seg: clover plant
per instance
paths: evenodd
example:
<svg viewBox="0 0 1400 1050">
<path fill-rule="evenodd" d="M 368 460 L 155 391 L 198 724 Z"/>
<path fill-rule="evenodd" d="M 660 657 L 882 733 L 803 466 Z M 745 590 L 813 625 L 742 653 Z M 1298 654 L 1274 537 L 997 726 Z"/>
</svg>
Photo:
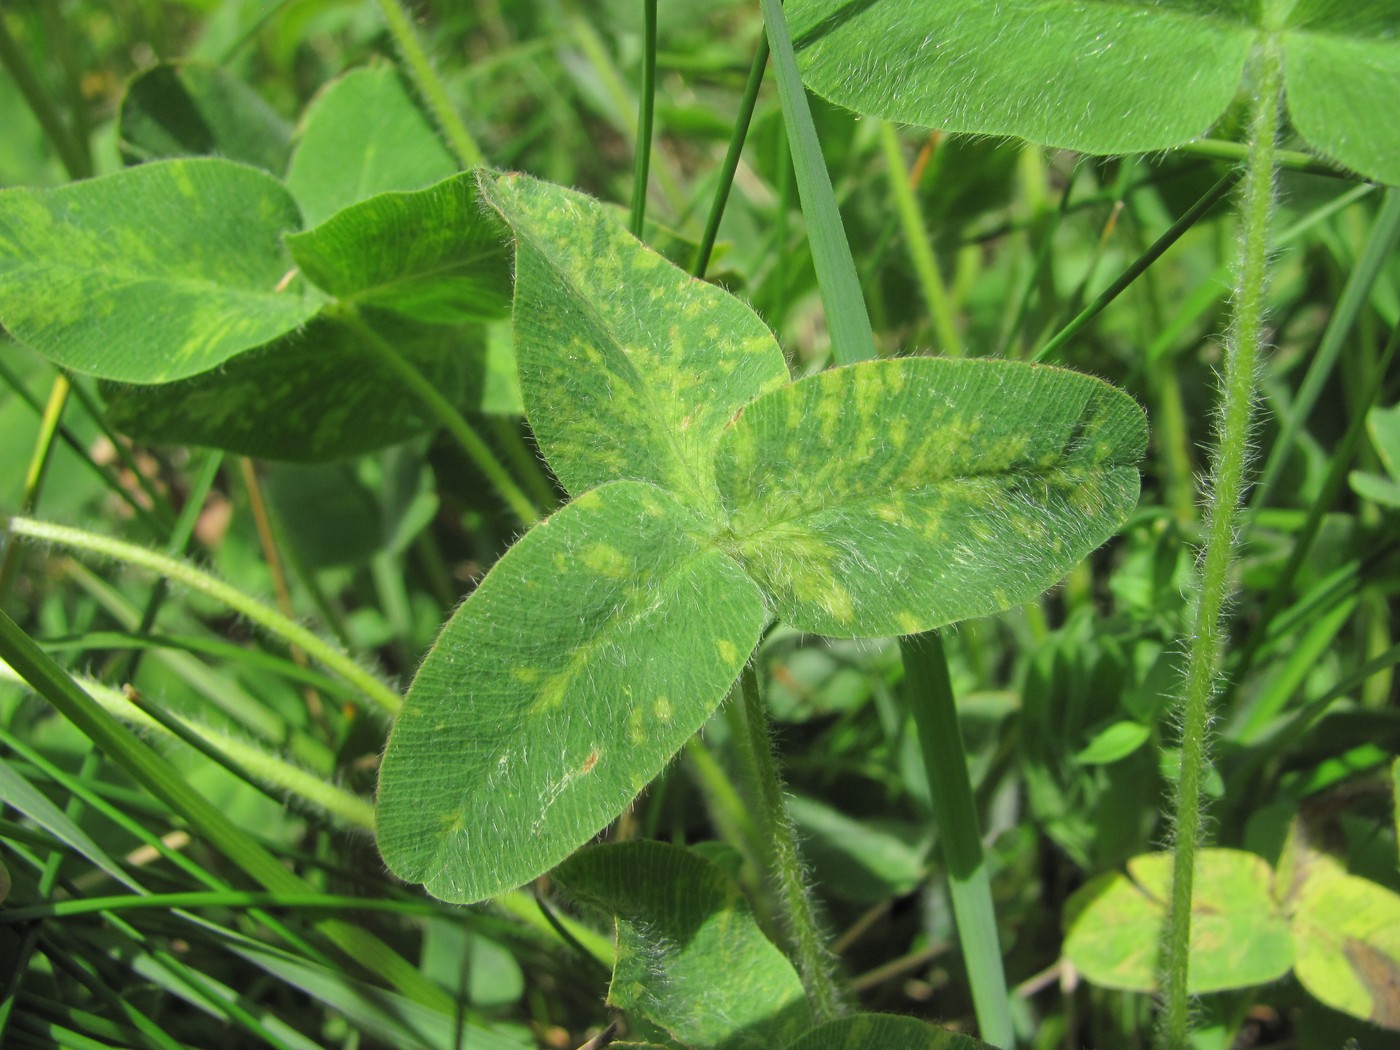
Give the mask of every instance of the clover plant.
<svg viewBox="0 0 1400 1050">
<path fill-rule="evenodd" d="M 1197 849 L 1208 723 L 1219 684 L 1264 316 L 1275 164 L 1288 129 L 1320 156 L 1373 180 L 1400 184 L 1400 130 L 1374 116 L 1400 109 L 1400 41 L 1395 0 L 940 0 L 761 0 L 769 25 L 745 96 L 751 111 L 770 46 L 837 367 L 795 378 L 769 326 L 739 298 L 676 267 L 588 195 L 490 167 L 451 104 L 399 4 L 379 4 L 414 84 L 387 65 L 355 70 L 323 87 L 294 128 L 227 70 L 207 64 L 158 65 L 132 81 L 116 126 L 125 170 L 52 188 L 0 190 L 0 323 L 62 370 L 97 378 L 109 425 L 141 441 L 189 443 L 295 463 L 326 463 L 397 445 L 408 461 L 440 430 L 464 452 L 523 531 L 443 625 L 404 695 L 300 623 L 179 559 L 78 529 L 7 516 L 7 533 L 78 548 L 144 568 L 234 610 L 332 672 L 299 679 L 369 700 L 395 717 L 380 764 L 373 833 L 389 871 L 449 903 L 513 902 L 513 889 L 547 874 L 577 903 L 616 920 L 615 950 L 559 918 L 571 942 L 611 965 L 610 1004 L 628 1013 L 634 1047 L 969 1050 L 988 1045 L 907 1017 L 846 1012 L 772 756 L 755 652 L 775 628 L 839 639 L 902 638 L 906 684 L 938 695 L 915 716 L 958 921 L 996 948 L 991 893 L 972 821 L 944 820 L 975 812 L 938 628 L 1008 609 L 1042 594 L 1121 528 L 1136 505 L 1147 420 L 1133 398 L 1096 378 L 1043 363 L 906 354 L 875 359 L 876 346 L 803 85 L 845 107 L 884 119 L 1100 153 L 1172 150 L 1243 114 L 1245 171 L 1239 255 L 1206 528 L 1189 635 L 1174 848 L 1093 878 L 1067 904 L 1065 960 L 1102 987 L 1156 991 L 1166 960 L 1164 1044 L 1186 1045 L 1187 995 L 1296 976 L 1322 1003 L 1394 1028 L 1400 898 L 1378 882 L 1343 872 L 1298 817 L 1277 865 L 1241 851 Z M 156 719 L 138 696 L 68 675 L 0 612 L 0 675 L 23 677 L 269 893 L 306 897 L 312 889 L 115 721 L 208 744 L 248 778 L 274 784 L 351 826 L 369 826 L 369 802 L 197 719 Z M 591 845 L 727 702 L 754 833 L 689 848 L 641 840 Z M 374 1025 L 415 1038 L 416 1011 L 455 1012 L 445 989 L 369 931 L 329 916 L 314 924 L 326 942 L 397 990 Z M 403 508 L 356 489 L 338 495 L 383 521 L 309 556 L 320 565 L 356 561 L 376 547 L 398 553 L 438 506 L 413 462 Z M 1112 765 L 1154 739 L 1155 698 L 1139 698 L 1073 758 L 1079 766 Z M 146 893 L 14 769 L 3 766 L 11 804 Z M 965 952 L 982 1035 L 1008 1047 L 1014 1038 L 999 957 L 990 976 Z M 754 912 L 733 846 L 755 846 L 776 887 L 777 924 Z M 631 228 L 645 233 L 651 97 L 638 137 Z M 669 235 L 645 238 L 705 263 L 724 202 L 722 189 L 701 248 Z M 1372 413 L 1381 465 L 1395 475 L 1394 412 Z M 1393 507 L 1392 480 L 1358 472 L 1355 489 Z M 534 446 L 507 420 L 487 443 L 476 429 L 491 414 L 525 417 Z M 932 308 L 949 355 L 962 345 L 946 300 Z M 527 1045 L 464 1016 L 486 1046 Z M 931 304 L 942 294 L 931 250 L 919 262 Z M 288 960 L 229 938 L 273 973 Z M 316 485 L 360 485 L 343 462 Z M 332 769 L 328 747 L 300 739 L 301 753 Z M 329 503 L 328 491 L 307 483 L 301 506 Z M 1304 729 L 1318 708 L 1301 710 L 1281 736 Z M 902 886 L 920 881 L 923 856 L 910 858 Z M 0 61 L 15 63 L 0 19 Z"/>
<path fill-rule="evenodd" d="M 515 326 L 523 397 L 543 452 L 573 500 L 520 539 L 455 614 L 422 664 L 390 737 L 379 781 L 379 843 L 392 870 L 449 900 L 476 901 L 541 874 L 596 834 L 651 780 L 729 692 L 769 621 L 841 638 L 910 633 L 996 611 L 1040 593 L 1110 535 L 1135 504 L 1146 419 L 1132 400 L 1096 379 L 1053 368 L 1006 362 L 900 358 L 838 368 L 790 383 L 780 349 L 759 319 L 729 294 L 692 279 L 634 240 L 590 200 L 524 176 L 485 176 L 481 192 L 514 231 L 517 247 Z"/>
</svg>

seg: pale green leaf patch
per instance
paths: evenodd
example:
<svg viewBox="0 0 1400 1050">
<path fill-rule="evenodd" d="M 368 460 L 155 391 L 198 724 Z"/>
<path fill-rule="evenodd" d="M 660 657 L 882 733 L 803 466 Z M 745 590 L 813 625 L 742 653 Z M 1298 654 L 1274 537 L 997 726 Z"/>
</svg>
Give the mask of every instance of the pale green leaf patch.
<svg viewBox="0 0 1400 1050">
<path fill-rule="evenodd" d="M 658 772 L 723 699 L 768 621 L 761 595 L 733 561 L 705 540 L 705 525 L 671 495 L 645 483 L 617 482 L 589 491 L 531 530 L 502 558 L 444 628 L 413 682 L 390 738 L 380 775 L 378 830 L 379 848 L 392 871 L 448 901 L 477 901 L 529 880 L 562 860 L 615 817 Z"/>
<path fill-rule="evenodd" d="M 1147 442 L 1146 416 L 1131 398 L 1099 380 L 1065 370 L 1013 362 L 908 358 L 862 363 L 821 373 L 754 399 L 723 434 L 715 472 L 729 522 L 723 543 L 763 588 L 780 620 L 807 631 L 838 637 L 909 634 L 1002 610 L 1043 592 L 1114 532 L 1136 503 L 1139 485 L 1137 465 Z"/>
<path fill-rule="evenodd" d="M 516 236 L 515 341 L 523 398 L 534 432 L 553 470 L 569 492 L 576 494 L 610 480 L 629 479 L 652 482 L 679 494 L 698 511 L 714 509 L 713 458 L 720 431 L 733 413 L 758 394 L 786 383 L 789 377 L 780 349 L 761 319 L 725 291 L 692 278 L 628 234 L 596 200 L 526 177 L 482 174 L 482 195 L 510 226 Z"/>
<path fill-rule="evenodd" d="M 343 209 L 313 229 L 287 237 L 287 245 L 304 275 L 321 289 L 348 303 L 390 310 L 418 321 L 447 325 L 503 317 L 508 313 L 511 293 L 509 255 L 503 232 L 480 206 L 473 174 L 456 175 L 420 191 L 383 193 Z"/>
<path fill-rule="evenodd" d="M 608 997 L 611 1006 L 647 1017 L 685 1045 L 727 1050 L 755 1050 L 781 1046 L 811 1025 L 811 1012 L 801 983 L 792 965 L 761 931 L 739 886 L 717 865 L 689 850 L 653 840 L 601 845 L 580 852 L 554 870 L 553 878 L 577 900 L 600 908 L 617 917 L 617 958 Z"/>
<path fill-rule="evenodd" d="M 14 189 L 0 192 L 0 320 L 14 335 L 56 363 L 74 371 L 127 382 L 162 383 L 209 371 L 232 357 L 295 330 L 318 311 L 322 298 L 289 281 L 294 267 L 281 239 L 301 226 L 296 204 L 279 182 L 263 171 L 225 160 L 210 158 L 155 162 L 99 178 L 52 189 Z"/>
</svg>

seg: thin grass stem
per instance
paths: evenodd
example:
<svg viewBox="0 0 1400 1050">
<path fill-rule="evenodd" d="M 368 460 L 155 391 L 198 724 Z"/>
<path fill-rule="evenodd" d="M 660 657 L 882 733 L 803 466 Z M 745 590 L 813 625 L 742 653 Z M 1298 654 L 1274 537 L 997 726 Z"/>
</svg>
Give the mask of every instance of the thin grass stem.
<svg viewBox="0 0 1400 1050">
<path fill-rule="evenodd" d="M 1238 181 L 1240 175 L 1233 170 L 1223 176 L 1184 214 L 1106 288 L 1063 328 L 1044 344 L 1033 357 L 1034 361 L 1041 362 L 1051 359 L 1092 320 L 1220 201 Z"/>
<path fill-rule="evenodd" d="M 927 305 L 941 352 L 946 356 L 960 357 L 966 353 L 956 325 L 950 295 L 941 275 L 929 236 L 921 215 L 909 170 L 905 163 L 898 136 L 893 125 L 886 121 L 880 121 L 881 145 L 889 175 L 890 188 L 911 260 Z"/>
<path fill-rule="evenodd" d="M 655 108 L 657 29 L 657 0 L 644 0 L 644 52 L 636 138 L 634 145 L 634 170 L 629 225 L 632 235 L 643 241 Z"/>
<path fill-rule="evenodd" d="M 310 656 L 344 680 L 356 686 L 363 694 L 389 713 L 396 713 L 401 703 L 400 695 L 347 655 L 313 633 L 265 604 L 250 597 L 238 589 L 186 562 L 155 551 L 88 531 L 22 517 L 11 517 L 3 521 L 11 535 L 85 551 L 143 569 L 172 582 L 202 593 L 236 611 L 269 633 L 281 638 L 290 645 L 299 645 Z"/>
<path fill-rule="evenodd" d="M 703 279 L 710 263 L 718 232 L 752 120 L 769 56 L 768 40 L 766 34 L 759 39 L 750 68 L 735 124 L 723 163 L 718 174 L 717 185 L 691 271 L 695 276 Z"/>
</svg>

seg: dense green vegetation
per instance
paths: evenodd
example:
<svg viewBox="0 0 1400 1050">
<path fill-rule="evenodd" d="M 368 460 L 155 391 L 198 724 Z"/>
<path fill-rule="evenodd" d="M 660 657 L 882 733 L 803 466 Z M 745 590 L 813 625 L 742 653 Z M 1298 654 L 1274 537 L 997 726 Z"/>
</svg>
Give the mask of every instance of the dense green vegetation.
<svg viewBox="0 0 1400 1050">
<path fill-rule="evenodd" d="M 0 1037 L 16 1046 L 247 1046 L 833 1048 L 1400 1046 L 1400 727 L 1395 706 L 1400 296 L 1400 136 L 1400 25 L 1394 0 L 1177 0 L 1084 6 L 1052 0 L 422 3 L 360 0 L 68 0 L 0 11 L 0 509 L 6 529 L 0 564 Z"/>
</svg>

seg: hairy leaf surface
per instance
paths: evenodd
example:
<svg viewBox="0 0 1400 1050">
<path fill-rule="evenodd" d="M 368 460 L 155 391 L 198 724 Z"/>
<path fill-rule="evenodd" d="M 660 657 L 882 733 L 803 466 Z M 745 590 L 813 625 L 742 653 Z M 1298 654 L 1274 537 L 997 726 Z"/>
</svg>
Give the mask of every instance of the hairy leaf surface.
<svg viewBox="0 0 1400 1050">
<path fill-rule="evenodd" d="M 765 1050 L 782 1045 L 811 1024 L 811 1014 L 800 979 L 792 965 L 760 930 L 738 885 L 718 866 L 689 850 L 652 840 L 599 846 L 581 851 L 557 868 L 552 877 L 574 897 L 616 916 L 618 933 L 617 959 L 609 993 L 610 1006 L 644 1015 L 682 1043 L 724 1050 Z"/>
<path fill-rule="evenodd" d="M 303 117 L 298 143 L 287 174 L 287 185 L 300 206 L 307 226 L 317 225 L 341 209 L 387 191 L 420 189 L 457 173 L 458 166 L 408 92 L 396 71 L 390 67 L 354 70 L 325 87 L 310 104 Z"/>
<path fill-rule="evenodd" d="M 760 593 L 731 560 L 703 539 L 702 523 L 672 497 L 651 485 L 621 481 L 587 492 L 527 533 L 499 562 L 449 621 L 418 672 L 390 738 L 380 775 L 378 830 L 380 850 L 392 871 L 447 901 L 471 902 L 520 884 L 548 870 L 609 823 L 704 722 L 735 681 L 767 618 Z"/>
<path fill-rule="evenodd" d="M 793 0 L 785 7 L 804 80 L 815 92 L 858 112 L 949 131 L 1012 135 L 1060 147 L 1108 153 L 1163 149 L 1203 135 L 1220 116 L 1238 88 L 1254 33 L 1251 22 L 1259 0 L 1123 0 L 1111 3 L 1068 0 L 939 0 Z"/>
<path fill-rule="evenodd" d="M 709 509 L 714 503 L 711 459 L 721 429 L 732 414 L 750 399 L 789 380 L 784 360 L 771 332 L 752 311 L 725 291 L 692 278 L 634 239 L 591 199 L 523 176 L 483 176 L 483 195 L 513 229 L 518 243 L 514 317 L 517 359 L 526 411 L 548 462 L 568 491 L 576 493 L 617 478 L 648 481 L 684 495 L 690 506 Z"/>
<path fill-rule="evenodd" d="M 1400 123 L 1375 121 L 1374 114 L 1400 108 L 1400 22 L 1393 0 L 1119 0 L 1087 3 L 1075 0 L 790 0 L 787 11 L 805 82 L 818 93 L 857 112 L 953 131 L 1017 136 L 1044 144 L 1104 154 L 1165 149 L 1202 136 L 1217 122 L 1245 82 L 1249 57 L 1258 46 L 1282 47 L 1288 103 L 1295 127 L 1316 150 L 1369 177 L 1400 184 Z"/>
<path fill-rule="evenodd" d="M 301 227 L 296 205 L 278 181 L 264 172 L 225 160 L 209 158 L 155 162 L 99 178 L 47 190 L 19 189 L 0 191 L 0 321 L 17 337 L 58 364 L 81 373 L 130 382 L 161 383 L 197 374 L 295 329 L 316 313 L 322 300 L 281 285 L 292 266 L 281 237 Z"/>
<path fill-rule="evenodd" d="M 340 211 L 315 228 L 287 238 L 288 249 L 306 277 L 323 290 L 345 301 L 390 310 L 422 322 L 447 324 L 506 316 L 511 296 L 509 254 L 500 229 L 478 203 L 475 177 L 462 173 L 418 192 L 384 192 Z"/>
<path fill-rule="evenodd" d="M 824 372 L 759 397 L 745 408 L 726 431 L 718 451 L 717 479 L 730 520 L 726 545 L 768 594 L 778 619 L 806 631 L 840 637 L 913 633 L 1001 610 L 1042 593 L 1115 531 L 1136 504 L 1139 486 L 1137 466 L 1146 442 L 1146 417 L 1131 398 L 1101 381 L 1062 369 L 1000 361 L 910 358 L 868 362 Z"/>
</svg>

